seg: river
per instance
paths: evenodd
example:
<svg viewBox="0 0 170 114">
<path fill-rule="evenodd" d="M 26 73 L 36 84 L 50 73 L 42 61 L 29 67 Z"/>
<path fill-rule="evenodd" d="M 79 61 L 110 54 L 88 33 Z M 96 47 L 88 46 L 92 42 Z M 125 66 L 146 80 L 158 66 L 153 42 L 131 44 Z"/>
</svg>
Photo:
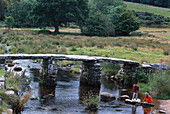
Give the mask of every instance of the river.
<svg viewBox="0 0 170 114">
<path fill-rule="evenodd" d="M 130 104 L 126 104 L 122 102 L 117 99 L 122 93 L 122 89 L 124 89 L 128 90 L 127 95 L 132 95 L 131 91 L 133 91 L 131 89 L 123 87 L 120 85 L 116 83 L 103 79 L 102 80 L 101 87 L 91 87 L 79 84 L 80 75 L 75 75 L 69 74 L 64 70 L 60 70 L 60 73 L 58 73 L 55 87 L 50 87 L 42 85 L 44 84 L 39 83 L 39 78 L 40 74 L 39 74 L 38 70 L 41 66 L 37 63 L 34 63 L 30 60 L 20 60 L 18 61 L 14 61 L 18 65 L 23 67 L 27 69 L 29 73 L 33 78 L 33 80 L 30 85 L 30 86 L 32 90 L 32 97 L 37 99 L 31 100 L 30 100 L 25 104 L 25 108 L 22 112 L 22 114 L 75 114 L 89 113 L 100 114 L 144 114 L 144 111 L 142 106 L 138 106 L 135 111 L 134 106 Z M 116 97 L 116 100 L 115 100 L 111 102 L 101 102 L 99 99 L 99 108 L 97 112 L 91 112 L 87 110 L 85 110 L 85 105 L 82 104 L 83 100 L 88 95 L 86 94 L 90 94 L 101 95 L 99 94 L 103 92 L 108 92 L 112 94 Z M 157 100 L 153 100 L 155 107 L 150 108 L 151 112 L 159 108 L 159 103 Z M 144 96 L 141 94 L 139 94 L 139 98 L 143 99 Z M 147 110 L 149 109 L 145 109 L 145 111 Z"/>
</svg>

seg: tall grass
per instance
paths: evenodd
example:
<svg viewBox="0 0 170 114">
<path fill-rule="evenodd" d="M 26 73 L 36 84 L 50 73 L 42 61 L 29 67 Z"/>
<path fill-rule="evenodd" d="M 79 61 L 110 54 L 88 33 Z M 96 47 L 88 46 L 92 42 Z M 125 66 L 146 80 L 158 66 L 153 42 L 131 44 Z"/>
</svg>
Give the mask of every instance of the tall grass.
<svg viewBox="0 0 170 114">
<path fill-rule="evenodd" d="M 138 11 L 144 12 L 148 12 L 153 13 L 157 15 L 161 15 L 166 17 L 170 17 L 170 12 L 169 14 L 170 10 L 169 8 L 162 8 L 154 6 L 147 5 L 138 3 L 128 2 L 124 2 L 127 6 L 128 9 Z"/>
<path fill-rule="evenodd" d="M 166 72 L 158 71 L 160 72 L 153 73 L 149 75 L 149 85 L 153 96 L 156 97 L 160 98 L 169 99 L 170 97 L 170 73 Z"/>
<path fill-rule="evenodd" d="M 38 31 L 34 30 L 14 30 L 7 32 L 3 29 L 0 33 L 2 37 L 1 43 L 10 45 L 13 47 L 8 51 L 12 54 L 17 53 L 38 54 L 44 54 L 48 53 L 57 54 L 61 54 L 82 55 L 96 56 L 111 57 L 123 59 L 127 59 L 136 61 L 141 62 L 142 60 L 146 60 L 151 63 L 157 63 L 162 61 L 160 60 L 168 60 L 168 56 L 163 54 L 164 49 L 165 50 L 169 51 L 169 45 L 168 41 L 158 40 L 144 36 L 114 37 L 96 37 L 98 36 L 91 37 L 80 35 L 60 34 L 56 35 L 50 34 L 38 34 Z M 5 47 L 4 49 L 0 49 L 0 53 L 3 54 L 5 51 Z"/>
</svg>

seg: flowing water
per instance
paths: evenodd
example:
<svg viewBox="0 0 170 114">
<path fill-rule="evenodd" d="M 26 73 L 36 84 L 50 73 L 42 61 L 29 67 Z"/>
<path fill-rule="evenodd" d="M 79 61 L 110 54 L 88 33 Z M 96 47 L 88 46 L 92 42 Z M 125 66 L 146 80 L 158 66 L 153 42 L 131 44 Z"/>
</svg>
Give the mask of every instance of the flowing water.
<svg viewBox="0 0 170 114">
<path fill-rule="evenodd" d="M 76 75 L 70 75 L 67 71 L 66 73 L 64 69 L 59 71 L 57 77 L 56 86 L 54 87 L 50 87 L 42 85 L 38 80 L 40 75 L 38 71 L 40 67 L 40 65 L 27 60 L 23 61 L 20 60 L 20 65 L 24 67 L 31 66 L 31 67 L 26 69 L 33 69 L 28 71 L 33 76 L 33 80 L 30 86 L 32 89 L 32 96 L 35 100 L 29 100 L 25 107 L 24 112 L 23 110 L 22 114 L 66 114 L 79 114 L 84 113 L 105 114 L 144 114 L 144 111 L 150 110 L 154 111 L 157 108 L 159 108 L 159 104 L 155 99 L 153 102 L 156 106 L 149 109 L 147 108 L 143 110 L 143 106 L 139 106 L 135 109 L 133 105 L 127 104 L 123 102 L 122 102 L 117 99 L 111 102 L 99 102 L 99 108 L 97 112 L 90 112 L 86 110 L 85 109 L 85 105 L 83 105 L 83 101 L 86 97 L 87 95 L 91 94 L 100 95 L 101 92 L 108 92 L 112 94 L 117 98 L 122 94 L 121 90 L 125 88 L 116 83 L 108 81 L 103 79 L 102 82 L 101 87 L 92 87 L 81 85 L 79 79 L 80 76 Z M 131 96 L 132 95 L 131 91 L 133 90 L 126 88 L 124 89 L 128 90 L 127 94 Z M 143 99 L 143 95 L 139 94 L 139 98 Z"/>
</svg>

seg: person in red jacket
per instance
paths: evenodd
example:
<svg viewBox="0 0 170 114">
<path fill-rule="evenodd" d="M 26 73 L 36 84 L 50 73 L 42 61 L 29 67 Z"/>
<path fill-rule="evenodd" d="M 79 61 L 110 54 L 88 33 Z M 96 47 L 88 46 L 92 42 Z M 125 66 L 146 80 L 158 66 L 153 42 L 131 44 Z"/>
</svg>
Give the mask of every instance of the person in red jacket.
<svg viewBox="0 0 170 114">
<path fill-rule="evenodd" d="M 144 101 L 150 103 L 152 103 L 152 98 L 146 91 Z"/>
<path fill-rule="evenodd" d="M 138 97 L 139 85 L 138 84 L 134 84 L 133 87 L 133 95 L 132 100 L 136 98 L 137 101 Z"/>
</svg>

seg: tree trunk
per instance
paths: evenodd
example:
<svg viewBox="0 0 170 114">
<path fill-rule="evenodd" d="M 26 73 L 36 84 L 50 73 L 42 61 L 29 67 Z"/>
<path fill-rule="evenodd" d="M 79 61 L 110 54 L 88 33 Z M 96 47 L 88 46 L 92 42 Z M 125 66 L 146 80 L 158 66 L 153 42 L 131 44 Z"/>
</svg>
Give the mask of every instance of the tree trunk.
<svg viewBox="0 0 170 114">
<path fill-rule="evenodd" d="M 56 24 L 54 33 L 59 33 L 59 26 L 57 25 Z"/>
</svg>

